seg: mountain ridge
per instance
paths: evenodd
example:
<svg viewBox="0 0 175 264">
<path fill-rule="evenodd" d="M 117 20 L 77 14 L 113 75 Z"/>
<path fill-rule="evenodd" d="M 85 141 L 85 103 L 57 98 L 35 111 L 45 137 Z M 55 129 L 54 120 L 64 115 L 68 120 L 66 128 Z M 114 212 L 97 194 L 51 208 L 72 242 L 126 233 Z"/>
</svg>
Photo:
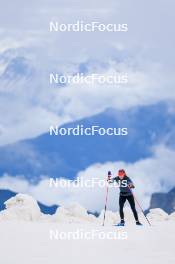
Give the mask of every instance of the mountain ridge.
<svg viewBox="0 0 175 264">
<path fill-rule="evenodd" d="M 121 161 L 132 163 L 152 156 L 152 146 L 159 143 L 163 140 L 171 149 L 173 146 L 174 138 L 170 133 L 174 127 L 175 121 L 175 117 L 169 113 L 167 104 L 160 103 L 155 105 L 142 107 L 127 111 L 119 111 L 115 109 L 110 109 L 100 114 L 74 122 L 67 124 L 62 127 L 76 127 L 78 123 L 88 127 L 94 125 L 98 125 L 105 128 L 110 127 L 128 127 L 129 135 L 127 136 L 95 136 L 91 137 L 85 136 L 50 136 L 49 132 L 33 139 L 26 140 L 0 147 L 0 157 L 1 155 L 0 172 L 1 177 L 5 173 L 14 176 L 23 175 L 28 181 L 38 182 L 43 175 L 45 175 L 56 178 L 59 177 L 74 179 L 79 171 L 83 170 L 95 163 L 100 163 Z"/>
</svg>

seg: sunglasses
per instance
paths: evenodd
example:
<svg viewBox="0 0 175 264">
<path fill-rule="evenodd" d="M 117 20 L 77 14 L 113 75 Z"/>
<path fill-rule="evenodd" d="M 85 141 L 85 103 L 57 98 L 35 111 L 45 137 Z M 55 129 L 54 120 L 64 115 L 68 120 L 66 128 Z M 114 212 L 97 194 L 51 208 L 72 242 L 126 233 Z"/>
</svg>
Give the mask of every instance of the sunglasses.
<svg viewBox="0 0 175 264">
<path fill-rule="evenodd" d="M 123 170 L 119 170 L 118 175 L 125 175 L 125 171 Z"/>
</svg>

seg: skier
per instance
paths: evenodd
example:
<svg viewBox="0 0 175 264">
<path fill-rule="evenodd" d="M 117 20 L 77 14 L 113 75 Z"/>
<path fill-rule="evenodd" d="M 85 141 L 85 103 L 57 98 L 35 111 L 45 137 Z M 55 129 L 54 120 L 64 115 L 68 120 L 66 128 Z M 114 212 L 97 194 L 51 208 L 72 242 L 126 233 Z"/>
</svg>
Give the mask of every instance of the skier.
<svg viewBox="0 0 175 264">
<path fill-rule="evenodd" d="M 123 208 L 126 201 L 127 199 L 129 203 L 133 213 L 136 223 L 136 225 L 142 225 L 139 221 L 137 211 L 136 212 L 134 197 L 132 193 L 131 189 L 135 187 L 133 183 L 130 178 L 126 175 L 126 173 L 124 169 L 120 169 L 118 172 L 118 176 L 113 178 L 112 179 L 110 175 L 108 175 L 108 182 L 111 183 L 115 182 L 116 181 L 119 185 L 120 189 L 119 202 L 119 211 L 121 220 L 119 224 L 116 225 L 119 226 L 124 226 L 125 224 Z"/>
</svg>

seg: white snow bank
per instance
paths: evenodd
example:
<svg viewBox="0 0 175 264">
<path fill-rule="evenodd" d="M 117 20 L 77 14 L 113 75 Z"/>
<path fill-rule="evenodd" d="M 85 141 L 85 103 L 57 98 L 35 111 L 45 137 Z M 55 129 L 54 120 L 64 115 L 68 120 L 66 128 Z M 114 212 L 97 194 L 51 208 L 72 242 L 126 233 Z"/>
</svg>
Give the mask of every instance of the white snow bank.
<svg viewBox="0 0 175 264">
<path fill-rule="evenodd" d="M 70 223 L 81 223 L 86 222 L 93 223 L 98 222 L 98 218 L 97 218 L 93 215 L 87 213 L 87 210 L 77 203 L 72 203 L 68 206 L 64 207 L 59 207 L 56 212 L 55 215 L 53 215 L 54 220 L 59 222 Z"/>
<path fill-rule="evenodd" d="M 156 209 L 150 209 L 150 211 L 147 215 L 148 218 L 151 222 L 164 221 L 169 219 L 169 215 L 163 210 L 159 208 L 154 208 Z"/>
<path fill-rule="evenodd" d="M 38 220 L 41 216 L 42 214 L 36 200 L 31 197 L 31 196 L 24 194 L 17 194 L 16 196 L 11 198 L 5 202 L 6 209 L 1 212 L 0 213 L 0 220 L 22 220 L 31 221 Z"/>
<path fill-rule="evenodd" d="M 170 220 L 175 220 L 175 212 L 174 212 L 170 214 L 169 217 Z"/>
<path fill-rule="evenodd" d="M 0 220 L 13 220 L 36 221 L 46 222 L 75 223 L 94 223 L 98 225 L 102 225 L 104 216 L 104 210 L 102 210 L 100 215 L 98 218 L 93 215 L 87 213 L 87 210 L 78 203 L 72 203 L 68 206 L 64 207 L 59 207 L 54 215 L 48 215 L 41 213 L 40 209 L 38 205 L 37 201 L 30 196 L 25 194 L 17 194 L 15 197 L 11 198 L 5 202 L 6 209 L 0 212 Z M 147 216 L 150 222 L 157 222 L 169 220 L 175 220 L 175 212 L 169 215 L 160 208 L 151 209 L 149 214 Z M 106 211 L 105 225 L 112 225 L 118 223 L 120 220 L 119 213 L 110 211 Z M 126 223 L 135 223 L 134 217 L 130 208 L 125 206 L 124 211 L 125 219 Z M 146 221 L 142 213 L 139 213 L 139 220 L 144 224 L 145 220 Z"/>
<path fill-rule="evenodd" d="M 119 214 L 117 213 L 113 213 L 115 212 L 109 211 L 107 209 L 105 216 L 105 225 L 112 225 L 116 224 L 119 220 Z M 99 219 L 101 224 L 103 223 L 104 215 L 104 210 L 102 210 L 100 214 Z"/>
</svg>

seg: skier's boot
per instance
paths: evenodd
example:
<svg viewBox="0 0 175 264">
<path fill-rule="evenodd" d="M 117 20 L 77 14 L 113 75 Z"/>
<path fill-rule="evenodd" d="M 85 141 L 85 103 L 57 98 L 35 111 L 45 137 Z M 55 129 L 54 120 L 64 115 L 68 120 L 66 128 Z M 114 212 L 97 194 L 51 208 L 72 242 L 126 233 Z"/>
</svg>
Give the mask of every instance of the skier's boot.
<svg viewBox="0 0 175 264">
<path fill-rule="evenodd" d="M 121 220 L 121 222 L 115 225 L 118 226 L 125 226 L 125 221 L 123 220 Z"/>
<path fill-rule="evenodd" d="M 136 225 L 141 226 L 143 225 L 138 221 L 136 221 Z"/>
</svg>

